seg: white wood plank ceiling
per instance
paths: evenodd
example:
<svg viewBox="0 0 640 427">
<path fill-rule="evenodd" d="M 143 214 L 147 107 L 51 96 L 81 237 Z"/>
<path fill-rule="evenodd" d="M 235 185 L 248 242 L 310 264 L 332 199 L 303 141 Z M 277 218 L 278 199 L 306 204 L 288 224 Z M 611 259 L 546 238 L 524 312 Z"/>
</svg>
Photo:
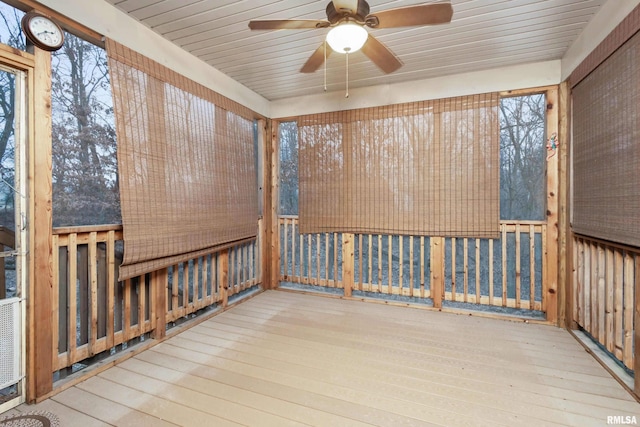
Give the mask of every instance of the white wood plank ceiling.
<svg viewBox="0 0 640 427">
<path fill-rule="evenodd" d="M 349 55 L 349 87 L 360 87 L 416 80 L 446 75 L 561 58 L 605 0 L 452 0 L 454 15 L 450 24 L 427 27 L 369 30 L 402 60 L 405 66 L 387 76 L 360 52 Z M 298 72 L 310 55 L 323 41 L 328 29 L 261 31 L 249 31 L 248 22 L 253 19 L 326 19 L 325 8 L 328 1 L 286 0 L 107 0 L 161 35 L 269 100 L 273 100 L 323 92 L 323 67 L 311 75 Z M 343 90 L 345 85 L 345 56 L 333 53 L 327 61 L 327 85 L 329 91 Z M 429 1 L 393 0 L 369 0 L 371 12 L 425 3 Z"/>
</svg>

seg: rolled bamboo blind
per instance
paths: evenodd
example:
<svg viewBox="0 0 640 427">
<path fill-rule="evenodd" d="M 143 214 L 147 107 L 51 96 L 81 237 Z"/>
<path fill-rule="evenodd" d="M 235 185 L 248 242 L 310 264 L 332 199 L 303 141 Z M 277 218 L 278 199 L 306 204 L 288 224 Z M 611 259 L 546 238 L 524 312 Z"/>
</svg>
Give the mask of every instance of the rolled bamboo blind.
<svg viewBox="0 0 640 427">
<path fill-rule="evenodd" d="M 300 231 L 304 233 L 337 232 L 497 238 L 499 231 L 499 154 L 498 93 L 469 96 L 304 116 L 298 119 L 299 139 L 299 203 Z"/>
<path fill-rule="evenodd" d="M 253 237 L 257 235 L 257 180 L 254 162 L 253 124 L 249 110 L 139 54 L 108 39 L 107 48 L 116 122 L 120 192 L 125 250 L 123 264 L 120 270 L 120 280 L 157 270 L 195 257 L 233 242 Z"/>
<path fill-rule="evenodd" d="M 572 226 L 575 233 L 640 247 L 640 61 L 640 33 L 638 32 L 573 88 L 573 181 Z"/>
</svg>

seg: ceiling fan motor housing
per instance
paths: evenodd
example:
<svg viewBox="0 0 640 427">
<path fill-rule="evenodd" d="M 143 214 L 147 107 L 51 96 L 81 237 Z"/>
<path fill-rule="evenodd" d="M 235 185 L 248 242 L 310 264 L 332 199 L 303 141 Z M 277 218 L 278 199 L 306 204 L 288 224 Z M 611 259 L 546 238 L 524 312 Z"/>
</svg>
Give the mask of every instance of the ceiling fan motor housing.
<svg viewBox="0 0 640 427">
<path fill-rule="evenodd" d="M 357 9 L 355 13 L 349 10 L 342 10 L 338 11 L 335 7 L 333 1 L 329 1 L 329 2 L 326 8 L 326 12 L 328 21 L 333 25 L 341 21 L 346 17 L 351 18 L 361 23 L 365 22 L 365 18 L 369 15 L 370 9 L 369 4 L 364 0 L 358 0 L 358 4 Z"/>
</svg>

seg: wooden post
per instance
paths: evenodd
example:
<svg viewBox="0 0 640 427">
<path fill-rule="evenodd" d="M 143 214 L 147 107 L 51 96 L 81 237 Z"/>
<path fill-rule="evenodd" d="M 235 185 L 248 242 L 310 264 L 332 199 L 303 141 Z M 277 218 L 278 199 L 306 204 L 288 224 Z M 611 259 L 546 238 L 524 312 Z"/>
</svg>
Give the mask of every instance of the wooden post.
<svg viewBox="0 0 640 427">
<path fill-rule="evenodd" d="M 270 288 L 270 269 L 269 263 L 271 258 L 270 254 L 271 200 L 271 177 L 270 130 L 271 122 L 261 118 L 258 122 L 258 173 L 259 203 L 258 238 L 259 243 L 256 264 L 257 271 L 255 276 L 261 284 L 261 288 L 265 290 Z"/>
<path fill-rule="evenodd" d="M 342 278 L 344 290 L 344 297 L 351 297 L 354 284 L 354 269 L 355 265 L 354 246 L 354 241 L 355 237 L 354 234 L 346 233 L 342 233 Z"/>
<path fill-rule="evenodd" d="M 431 257 L 430 261 L 431 281 L 431 295 L 433 303 L 433 307 L 440 309 L 442 306 L 442 302 L 444 294 L 444 276 L 445 254 L 445 239 L 442 237 L 430 237 L 430 251 Z"/>
<path fill-rule="evenodd" d="M 279 256 L 280 252 L 279 224 L 278 217 L 279 195 L 279 189 L 278 122 L 269 120 L 267 128 L 267 134 L 269 137 L 269 142 L 266 146 L 265 163 L 265 204 L 264 208 L 265 220 L 267 227 L 265 231 L 268 241 L 267 246 L 267 250 L 264 263 L 266 267 L 264 278 L 267 282 L 266 289 L 274 289 L 278 287 L 280 262 Z"/>
<path fill-rule="evenodd" d="M 155 327 L 152 333 L 152 338 L 157 339 L 163 339 L 166 335 L 167 312 L 168 306 L 167 302 L 168 284 L 168 268 L 165 268 L 158 271 L 153 272 L 151 276 L 151 295 L 153 299 L 150 304 L 154 305 L 155 323 Z"/>
<path fill-rule="evenodd" d="M 229 285 L 228 281 L 229 261 L 229 254 L 228 250 L 224 250 L 218 254 L 218 267 L 217 271 L 218 275 L 218 281 L 222 295 L 222 307 L 226 308 L 228 304 L 228 291 Z"/>
<path fill-rule="evenodd" d="M 545 269 L 546 275 L 543 276 L 543 292 L 546 299 L 546 317 L 549 322 L 557 323 L 559 314 L 558 293 L 558 279 L 559 275 L 558 268 L 559 216 L 558 212 L 559 170 L 559 153 L 547 159 L 547 209 L 546 214 L 547 218 L 546 237 Z M 547 138 L 558 132 L 558 88 L 548 89 L 546 94 L 547 110 Z M 560 148 L 568 141 L 559 140 Z"/>
<path fill-rule="evenodd" d="M 574 296 L 573 269 L 573 252 L 569 216 L 570 201 L 569 186 L 569 151 L 571 106 L 569 85 L 566 80 L 559 87 L 559 120 L 558 139 L 561 143 L 558 150 L 559 162 L 559 189 L 558 193 L 559 205 L 558 220 L 559 232 L 558 245 L 559 267 L 558 299 L 559 303 L 559 323 L 570 329 L 578 329 L 577 321 L 573 317 L 575 300 Z"/>
<path fill-rule="evenodd" d="M 49 393 L 53 387 L 53 351 L 51 314 L 53 293 L 52 244 L 52 153 L 51 136 L 52 132 L 51 111 L 51 54 L 35 48 L 35 76 L 29 90 L 33 101 L 29 110 L 29 138 L 28 163 L 29 198 L 30 250 L 28 257 L 30 286 L 27 300 L 29 316 L 27 329 L 29 333 L 27 353 L 28 367 L 27 401 L 32 402 L 38 397 Z"/>
</svg>

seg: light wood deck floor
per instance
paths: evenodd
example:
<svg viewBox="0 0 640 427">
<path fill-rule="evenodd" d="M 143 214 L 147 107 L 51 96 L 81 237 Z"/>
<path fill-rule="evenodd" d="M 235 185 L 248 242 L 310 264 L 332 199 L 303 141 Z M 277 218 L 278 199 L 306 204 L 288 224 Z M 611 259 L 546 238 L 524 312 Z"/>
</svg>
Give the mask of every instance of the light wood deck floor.
<svg viewBox="0 0 640 427">
<path fill-rule="evenodd" d="M 549 326 L 514 322 L 330 298 L 279 291 L 267 291 L 37 405 L 18 407 L 15 411 L 47 410 L 58 414 L 63 426 L 144 425 L 228 426 L 235 425 L 275 426 L 304 425 L 331 426 L 552 426 L 605 426 L 610 415 L 640 416 L 640 405 L 599 365 L 567 331 Z"/>
</svg>

